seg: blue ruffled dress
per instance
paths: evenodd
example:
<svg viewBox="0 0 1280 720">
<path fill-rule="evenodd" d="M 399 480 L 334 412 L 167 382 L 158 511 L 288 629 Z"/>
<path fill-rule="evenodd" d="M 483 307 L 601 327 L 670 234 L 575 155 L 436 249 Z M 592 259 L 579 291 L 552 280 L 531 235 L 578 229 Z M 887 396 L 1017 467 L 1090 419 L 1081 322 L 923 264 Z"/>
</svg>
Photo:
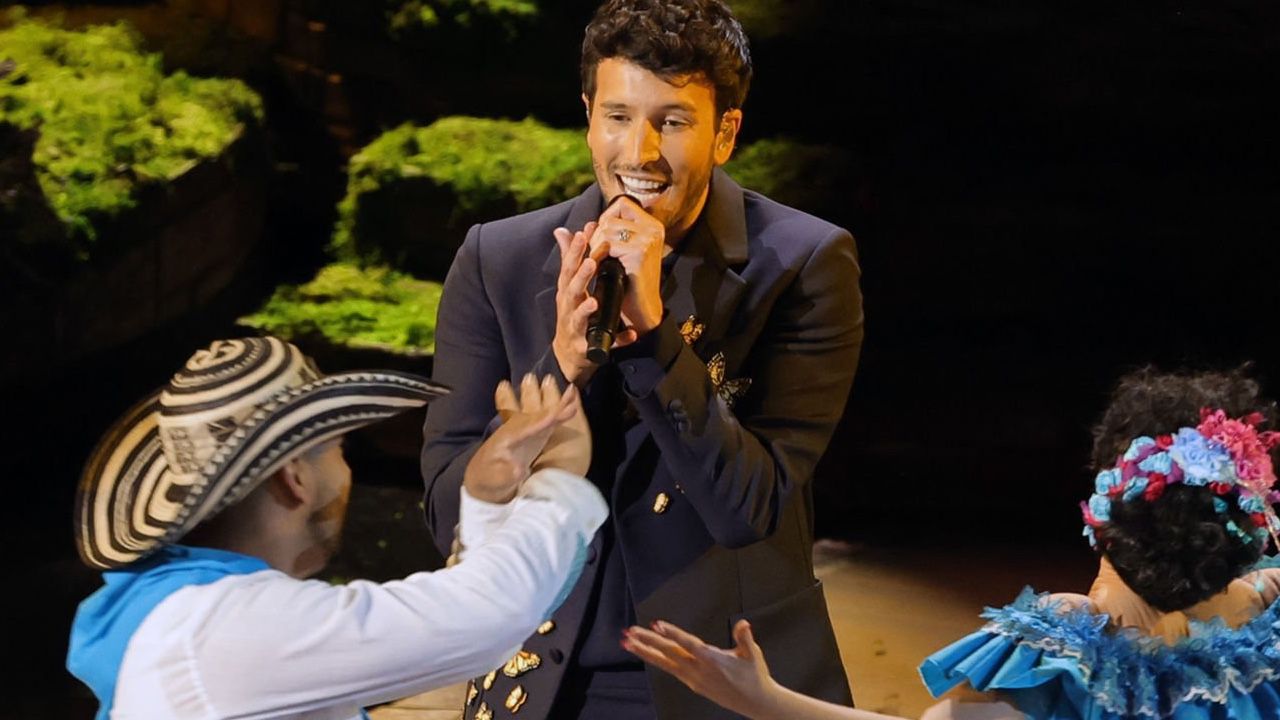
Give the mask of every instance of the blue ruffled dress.
<svg viewBox="0 0 1280 720">
<path fill-rule="evenodd" d="M 1191 635 L 1171 645 L 1131 630 L 1116 631 L 1108 626 L 1109 616 L 1084 609 L 1063 610 L 1047 596 L 1026 588 L 1011 605 L 983 611 L 988 625 L 927 658 L 919 669 L 926 686 L 935 697 L 966 681 L 977 691 L 997 691 L 1032 720 L 1111 720 L 1117 718 L 1171 718 L 1175 720 L 1280 720 L 1280 599 L 1242 626 L 1233 630 L 1219 620 L 1207 623 L 1190 622 Z"/>
</svg>

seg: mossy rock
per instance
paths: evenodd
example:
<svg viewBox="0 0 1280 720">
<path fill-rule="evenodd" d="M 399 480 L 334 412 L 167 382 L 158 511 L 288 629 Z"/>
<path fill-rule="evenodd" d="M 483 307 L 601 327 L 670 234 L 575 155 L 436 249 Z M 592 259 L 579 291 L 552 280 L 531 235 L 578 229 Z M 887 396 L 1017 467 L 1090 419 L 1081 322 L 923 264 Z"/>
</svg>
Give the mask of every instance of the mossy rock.
<svg viewBox="0 0 1280 720">
<path fill-rule="evenodd" d="M 551 128 L 532 119 L 516 121 L 450 116 L 425 127 L 405 125 L 384 133 L 350 159 L 347 194 L 338 206 L 339 216 L 330 246 L 338 259 L 364 264 L 386 264 L 425 277 L 442 280 L 469 225 L 560 202 L 579 193 L 594 180 L 583 131 Z"/>
<path fill-rule="evenodd" d="M 411 28 L 428 28 L 461 26 L 465 27 L 482 18 L 508 25 L 517 21 L 528 20 L 537 16 L 539 7 L 537 0 L 390 0 L 387 13 L 389 27 L 394 33 Z"/>
<path fill-rule="evenodd" d="M 725 0 L 752 40 L 770 39 L 808 28 L 815 22 L 820 22 L 825 13 L 831 11 L 819 0 Z"/>
<path fill-rule="evenodd" d="M 388 265 L 425 278 L 443 279 L 469 225 L 550 205 L 576 196 L 594 180 L 584 129 L 553 129 L 531 119 L 512 121 L 450 116 L 425 127 L 405 125 L 383 134 L 351 158 L 347 194 L 338 206 L 339 216 L 330 247 L 336 258 L 359 265 Z M 843 173 L 842 157 L 832 149 L 782 138 L 758 141 L 740 150 L 725 169 L 743 185 L 801 209 L 820 214 L 840 201 L 830 195 Z"/>
<path fill-rule="evenodd" d="M 0 301 L 8 311 L 0 315 L 0 335 L 24 340 L 0 346 L 0 384 L 35 373 L 45 373 L 86 355 L 110 349 L 175 321 L 203 313 L 215 302 L 229 302 L 253 282 L 249 260 L 263 239 L 269 176 L 261 132 L 243 136 L 216 159 L 204 161 L 171 182 L 139 189 L 137 209 L 103 221 L 101 238 L 93 256 L 73 261 L 47 245 L 0 244 Z"/>
<path fill-rule="evenodd" d="M 829 217 L 847 207 L 849 200 L 847 195 L 849 166 L 848 154 L 840 149 L 828 146 L 809 144 L 783 137 L 760 140 L 739 149 L 724 169 L 743 187 L 763 194 L 776 201 L 819 216 Z"/>
<path fill-rule="evenodd" d="M 0 31 L 0 123 L 39 133 L 30 153 L 35 177 L 48 206 L 61 223 L 57 231 L 41 229 L 3 238 L 9 244 L 45 245 L 43 253 L 57 252 L 69 259 L 85 261 L 101 249 L 104 224 L 139 205 L 140 194 L 147 188 L 169 184 L 201 163 L 219 158 L 249 127 L 261 124 L 263 114 L 261 98 L 239 80 L 193 77 L 182 72 L 164 74 L 160 55 L 143 51 L 138 35 L 125 23 L 71 30 L 11 13 L 12 26 Z"/>
<path fill-rule="evenodd" d="M 425 356 L 433 353 L 436 315 L 442 287 L 439 283 L 426 281 L 383 267 L 360 267 L 352 263 L 338 262 L 321 269 L 313 280 L 299 285 L 280 286 L 260 310 L 239 320 L 241 325 L 306 345 L 318 342 L 413 357 Z"/>
</svg>

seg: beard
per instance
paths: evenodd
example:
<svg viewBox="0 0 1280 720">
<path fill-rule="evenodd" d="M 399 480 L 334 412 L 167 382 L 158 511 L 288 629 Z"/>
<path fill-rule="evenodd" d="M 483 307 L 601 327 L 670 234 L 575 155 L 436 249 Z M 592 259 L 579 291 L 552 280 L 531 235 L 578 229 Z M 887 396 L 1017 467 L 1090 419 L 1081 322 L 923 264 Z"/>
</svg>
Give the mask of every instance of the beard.
<svg viewBox="0 0 1280 720">
<path fill-rule="evenodd" d="M 347 497 L 336 497 L 329 503 L 311 513 L 307 519 L 307 528 L 312 541 L 299 557 L 298 564 L 304 567 L 315 568 L 314 572 L 319 572 L 340 549 L 347 506 Z"/>
</svg>

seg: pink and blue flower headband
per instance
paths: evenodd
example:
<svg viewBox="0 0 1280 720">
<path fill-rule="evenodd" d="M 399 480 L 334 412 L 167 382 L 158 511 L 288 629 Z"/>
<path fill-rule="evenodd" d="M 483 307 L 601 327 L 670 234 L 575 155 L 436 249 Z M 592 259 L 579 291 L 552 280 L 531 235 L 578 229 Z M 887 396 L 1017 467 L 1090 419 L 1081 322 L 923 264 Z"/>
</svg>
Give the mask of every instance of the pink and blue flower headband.
<svg viewBox="0 0 1280 720">
<path fill-rule="evenodd" d="M 1280 548 L 1280 521 L 1271 503 L 1280 502 L 1280 494 L 1273 490 L 1276 478 L 1269 450 L 1280 443 L 1280 432 L 1258 432 L 1257 427 L 1263 420 L 1262 414 L 1254 413 L 1242 418 L 1228 418 L 1223 410 L 1201 409 L 1201 423 L 1196 427 L 1183 427 L 1174 434 L 1135 438 L 1114 467 L 1098 473 L 1095 480 L 1095 493 L 1081 506 L 1085 522 L 1084 534 L 1093 546 L 1097 546 L 1096 530 L 1110 521 L 1113 502 L 1157 501 L 1169 484 L 1208 487 L 1214 494 L 1214 504 L 1219 513 L 1225 513 L 1229 507 L 1226 498 L 1234 493 L 1237 506 L 1249 515 L 1254 526 L 1251 534 L 1228 519 L 1225 527 L 1246 544 L 1255 537 L 1265 544 L 1267 536 Z"/>
</svg>

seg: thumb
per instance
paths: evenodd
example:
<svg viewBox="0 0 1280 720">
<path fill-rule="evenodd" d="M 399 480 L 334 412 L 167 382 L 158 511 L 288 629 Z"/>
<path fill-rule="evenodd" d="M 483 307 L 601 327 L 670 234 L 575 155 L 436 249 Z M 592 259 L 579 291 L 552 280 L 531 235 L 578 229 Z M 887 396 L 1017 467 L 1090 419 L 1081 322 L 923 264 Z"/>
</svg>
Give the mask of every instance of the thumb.
<svg viewBox="0 0 1280 720">
<path fill-rule="evenodd" d="M 746 619 L 737 621 L 733 629 L 733 636 L 736 644 L 734 651 L 739 657 L 754 661 L 763 658 L 763 652 L 755 640 L 750 624 Z"/>
</svg>

